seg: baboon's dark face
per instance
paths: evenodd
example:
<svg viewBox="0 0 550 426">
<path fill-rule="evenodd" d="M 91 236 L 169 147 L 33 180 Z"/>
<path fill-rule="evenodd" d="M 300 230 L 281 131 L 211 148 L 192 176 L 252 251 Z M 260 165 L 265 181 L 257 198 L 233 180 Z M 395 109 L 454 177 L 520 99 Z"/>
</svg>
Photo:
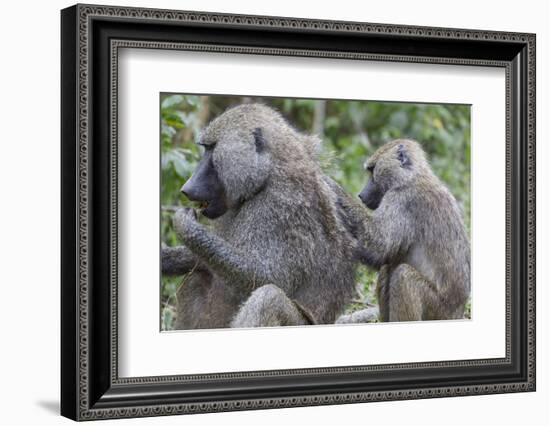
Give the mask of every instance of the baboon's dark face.
<svg viewBox="0 0 550 426">
<path fill-rule="evenodd" d="M 189 180 L 181 187 L 181 192 L 191 200 L 200 203 L 202 215 L 210 219 L 214 219 L 223 215 L 228 210 L 224 188 L 214 165 L 213 158 L 214 145 L 205 146 L 205 152 L 195 171 Z"/>
<path fill-rule="evenodd" d="M 380 187 L 375 181 L 373 176 L 371 176 L 367 184 L 360 193 L 359 197 L 364 204 L 370 209 L 373 210 L 377 209 L 381 202 L 384 195 L 384 191 Z"/>
<path fill-rule="evenodd" d="M 361 200 L 369 209 L 374 210 L 378 208 L 385 194 L 395 188 L 401 187 L 411 180 L 414 174 L 413 162 L 411 158 L 411 152 L 421 150 L 416 146 L 416 142 L 405 140 L 397 140 L 386 144 L 379 148 L 368 160 L 365 165 L 365 169 L 369 173 L 370 178 L 368 183 L 358 196 Z"/>
</svg>

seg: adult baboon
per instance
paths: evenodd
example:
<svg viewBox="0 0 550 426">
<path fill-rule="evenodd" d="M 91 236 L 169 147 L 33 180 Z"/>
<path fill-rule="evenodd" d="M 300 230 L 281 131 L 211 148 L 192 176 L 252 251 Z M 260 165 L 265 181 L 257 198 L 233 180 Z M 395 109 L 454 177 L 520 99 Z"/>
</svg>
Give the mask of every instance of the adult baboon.
<svg viewBox="0 0 550 426">
<path fill-rule="evenodd" d="M 433 173 L 419 144 L 411 140 L 395 140 L 379 148 L 366 162 L 365 168 L 371 175 L 370 180 L 358 197 L 373 212 L 363 228 L 365 242 L 360 249 L 360 257 L 364 263 L 380 270 L 377 285 L 380 314 L 382 321 L 394 321 L 462 318 L 470 290 L 470 247 L 462 217 L 462 212 L 452 194 Z M 351 316 L 343 316 L 337 322 L 352 322 Z"/>
<path fill-rule="evenodd" d="M 350 224 L 338 203 L 344 192 L 322 173 L 316 158 L 318 138 L 298 133 L 277 112 L 263 105 L 249 104 L 232 108 L 211 122 L 201 134 L 198 143 L 204 147 L 204 154 L 194 174 L 181 189 L 188 199 L 202 203 L 202 214 L 213 221 L 210 228 L 197 222 L 194 210 L 183 209 L 174 214 L 173 223 L 185 246 L 162 249 L 162 269 L 165 274 L 188 274 L 177 292 L 177 329 L 199 328 L 275 326 L 320 323 L 333 323 L 353 294 L 356 260 L 353 256 L 355 244 Z"/>
</svg>

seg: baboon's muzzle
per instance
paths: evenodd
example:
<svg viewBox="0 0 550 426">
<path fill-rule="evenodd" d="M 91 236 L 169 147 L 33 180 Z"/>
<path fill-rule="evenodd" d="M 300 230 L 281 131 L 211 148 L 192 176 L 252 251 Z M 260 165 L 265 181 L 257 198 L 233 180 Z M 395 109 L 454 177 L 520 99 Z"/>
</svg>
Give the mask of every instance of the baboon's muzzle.
<svg viewBox="0 0 550 426">
<path fill-rule="evenodd" d="M 206 151 L 190 179 L 182 186 L 181 191 L 189 200 L 198 202 L 202 214 L 207 217 L 213 219 L 223 215 L 227 210 L 227 206 L 225 200 L 225 192 L 212 160 L 212 152 Z"/>
</svg>

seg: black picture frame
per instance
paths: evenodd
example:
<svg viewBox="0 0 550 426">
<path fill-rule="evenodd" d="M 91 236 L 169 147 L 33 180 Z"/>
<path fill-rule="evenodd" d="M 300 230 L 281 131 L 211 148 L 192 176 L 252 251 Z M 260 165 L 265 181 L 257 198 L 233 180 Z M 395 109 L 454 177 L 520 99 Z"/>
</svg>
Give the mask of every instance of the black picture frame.
<svg viewBox="0 0 550 426">
<path fill-rule="evenodd" d="M 62 114 L 61 119 L 62 263 L 61 306 L 61 414 L 75 420 L 147 416 L 438 397 L 528 391 L 535 391 L 535 34 L 330 21 L 87 5 L 76 5 L 61 11 Z M 117 284 L 116 280 L 117 238 L 117 156 L 116 137 L 117 49 L 125 46 L 162 49 L 191 48 L 202 51 L 288 55 L 366 60 L 503 67 L 506 71 L 506 206 L 506 354 L 505 358 L 368 366 L 359 366 L 204 375 L 119 378 L 117 371 Z"/>
</svg>

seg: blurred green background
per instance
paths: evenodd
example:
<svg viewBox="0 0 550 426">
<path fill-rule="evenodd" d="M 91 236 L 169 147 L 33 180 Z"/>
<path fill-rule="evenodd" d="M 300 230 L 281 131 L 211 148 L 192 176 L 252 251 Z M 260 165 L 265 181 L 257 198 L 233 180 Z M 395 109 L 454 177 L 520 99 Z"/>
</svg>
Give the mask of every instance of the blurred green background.
<svg viewBox="0 0 550 426">
<path fill-rule="evenodd" d="M 323 141 L 321 158 L 325 172 L 337 181 L 351 194 L 358 194 L 366 183 L 367 176 L 363 169 L 364 160 L 382 144 L 396 138 L 411 138 L 420 142 L 427 153 L 434 172 L 444 181 L 463 208 L 466 227 L 470 230 L 470 107 L 466 105 L 399 103 L 391 102 L 299 99 L 229 96 L 203 96 L 172 94 L 162 94 L 160 99 L 161 127 L 161 241 L 171 246 L 179 244 L 171 224 L 171 216 L 178 206 L 191 206 L 179 190 L 195 169 L 201 153 L 195 141 L 201 129 L 211 120 L 222 113 L 229 107 L 244 103 L 259 102 L 273 107 L 283 114 L 290 123 L 300 131 L 319 135 Z M 175 291 L 185 278 L 162 277 L 161 288 L 161 330 L 169 330 L 173 328 L 175 310 Z M 347 313 L 376 304 L 375 287 L 376 273 L 360 267 L 357 278 L 357 295 L 353 303 L 347 308 Z M 470 316 L 469 302 L 466 315 Z"/>
</svg>

